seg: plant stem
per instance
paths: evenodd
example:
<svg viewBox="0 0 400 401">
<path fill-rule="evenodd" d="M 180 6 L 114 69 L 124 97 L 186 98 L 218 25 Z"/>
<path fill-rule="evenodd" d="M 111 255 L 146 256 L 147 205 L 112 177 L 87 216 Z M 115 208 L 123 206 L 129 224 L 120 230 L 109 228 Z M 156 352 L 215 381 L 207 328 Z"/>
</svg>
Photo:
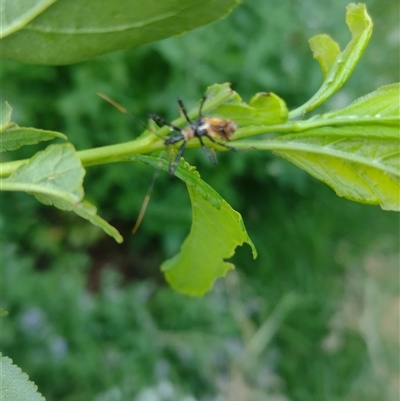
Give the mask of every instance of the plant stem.
<svg viewBox="0 0 400 401">
<path fill-rule="evenodd" d="M 79 151 L 76 153 L 81 160 L 83 166 L 90 166 L 115 162 L 123 160 L 127 156 L 137 154 L 144 154 L 163 150 L 165 147 L 162 138 L 166 136 L 170 131 L 168 127 L 162 127 L 152 134 L 144 135 L 132 141 Z M 203 111 L 205 113 L 214 109 L 226 101 L 232 96 L 233 92 L 228 90 L 212 98 L 208 99 L 204 106 Z M 7 177 L 14 173 L 18 168 L 27 163 L 30 159 L 26 159 L 3 163 L 0 163 L 0 177 Z M 181 118 L 172 121 L 172 124 L 181 127 L 187 122 L 182 116 Z M 198 108 L 188 113 L 189 117 L 194 119 L 198 114 Z M 192 141 L 196 143 L 190 143 L 188 147 L 198 147 L 197 141 Z"/>
<path fill-rule="evenodd" d="M 170 130 L 166 127 L 162 127 L 156 132 L 125 143 L 110 145 L 76 152 L 84 167 L 115 162 L 124 160 L 124 157 L 136 154 L 145 154 L 153 152 L 162 151 L 165 147 L 162 138 L 168 134 Z M 369 123 L 382 124 L 398 124 L 398 120 L 386 117 L 358 117 L 356 118 L 324 118 L 301 121 L 290 121 L 283 124 L 251 126 L 240 128 L 232 139 L 236 140 L 264 134 L 287 134 L 306 131 L 314 128 Z M 29 159 L 0 163 L 0 177 L 8 177 L 21 166 L 29 161 Z M 221 96 L 207 102 L 205 110 L 212 110 L 224 101 Z M 244 149 L 250 145 L 239 142 L 235 142 L 233 146 L 239 149 Z M 199 141 L 189 141 L 187 148 L 195 148 L 200 146 Z M 173 121 L 173 125 L 183 126 L 185 121 L 182 117 Z M 194 118 L 197 112 L 193 111 L 189 115 Z M 220 147 L 210 143 L 209 146 L 220 149 Z M 264 141 L 263 147 L 267 146 Z M 270 148 L 274 148 L 273 143 Z"/>
</svg>

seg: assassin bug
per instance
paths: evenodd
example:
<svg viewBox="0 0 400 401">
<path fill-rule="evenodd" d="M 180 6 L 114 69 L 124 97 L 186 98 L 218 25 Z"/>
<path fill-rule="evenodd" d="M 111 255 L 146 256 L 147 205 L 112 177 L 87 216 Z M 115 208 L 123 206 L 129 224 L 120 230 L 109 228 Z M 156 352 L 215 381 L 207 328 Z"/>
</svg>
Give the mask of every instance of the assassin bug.
<svg viewBox="0 0 400 401">
<path fill-rule="evenodd" d="M 170 176 L 174 174 L 186 147 L 188 141 L 194 138 L 198 138 L 205 154 L 213 164 L 217 164 L 215 156 L 203 142 L 203 137 L 206 137 L 214 143 L 224 147 L 232 151 L 237 151 L 237 149 L 220 142 L 214 138 L 229 141 L 235 132 L 237 127 L 234 121 L 227 119 L 204 117 L 202 114 L 202 110 L 207 97 L 205 94 L 200 105 L 197 121 L 192 121 L 189 117 L 185 107 L 181 99 L 178 98 L 179 109 L 189 124 L 188 126 L 182 129 L 167 121 L 161 117 L 155 114 L 150 114 L 149 117 L 160 124 L 168 126 L 171 130 L 176 132 L 165 139 L 163 143 L 167 146 L 183 141 L 173 162 L 170 162 L 169 171 Z M 138 218 L 132 230 L 132 234 L 136 233 L 142 221 L 147 208 L 154 185 L 160 171 L 160 166 L 156 171 L 153 177 L 144 199 Z M 133 119 L 136 119 L 125 108 L 103 93 L 96 93 L 119 110 Z"/>
<path fill-rule="evenodd" d="M 178 98 L 179 109 L 189 124 L 188 126 L 182 129 L 167 121 L 161 117 L 155 114 L 150 114 L 149 117 L 160 124 L 168 126 L 171 130 L 177 132 L 165 139 L 164 143 L 166 146 L 175 144 L 182 141 L 182 143 L 174 160 L 170 165 L 169 170 L 169 175 L 174 175 L 178 164 L 184 152 L 188 141 L 194 138 L 198 138 L 202 148 L 211 163 L 216 164 L 216 159 L 214 154 L 204 143 L 203 138 L 206 137 L 215 144 L 222 146 L 232 151 L 237 151 L 237 149 L 220 142 L 214 138 L 229 141 L 236 130 L 237 126 L 234 121 L 227 119 L 204 117 L 202 114 L 202 109 L 207 98 L 204 94 L 199 110 L 197 121 L 192 121 L 189 117 L 182 100 Z"/>
</svg>

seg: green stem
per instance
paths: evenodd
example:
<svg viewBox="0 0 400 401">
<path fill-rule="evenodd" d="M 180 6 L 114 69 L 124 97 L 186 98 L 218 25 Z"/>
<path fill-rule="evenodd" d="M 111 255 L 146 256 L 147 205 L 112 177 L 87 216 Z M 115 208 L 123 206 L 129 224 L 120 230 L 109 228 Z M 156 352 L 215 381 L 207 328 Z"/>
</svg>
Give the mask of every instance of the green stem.
<svg viewBox="0 0 400 401">
<path fill-rule="evenodd" d="M 399 124 L 399 119 L 390 117 L 358 117 L 356 118 L 329 118 L 313 119 L 302 121 L 289 121 L 283 124 L 251 126 L 238 129 L 237 133 L 234 135 L 233 139 L 235 140 L 257 135 L 275 133 L 286 133 L 286 134 L 302 132 L 312 129 L 322 127 L 330 127 L 344 125 L 375 124 L 386 125 Z"/>
<path fill-rule="evenodd" d="M 243 149 L 250 145 L 241 142 L 236 142 L 236 140 L 264 134 L 283 134 L 296 133 L 320 127 L 363 124 L 367 123 L 372 124 L 398 124 L 398 119 L 394 119 L 389 117 L 358 117 L 356 118 L 329 118 L 311 119 L 303 121 L 289 121 L 283 124 L 271 125 L 248 126 L 238 129 L 236 133 L 232 138 L 235 142 L 232 146 Z M 162 139 L 170 132 L 168 127 L 163 127 L 152 134 L 145 135 L 133 141 L 80 151 L 76 152 L 84 167 L 115 162 L 123 160 L 127 156 L 138 154 L 144 154 L 163 150 L 165 146 Z M 6 177 L 10 175 L 22 165 L 28 162 L 28 159 L 0 164 L 0 177 Z M 211 111 L 228 99 L 232 94 L 228 92 L 207 101 L 204 108 L 205 112 Z M 186 123 L 184 118 L 179 118 L 171 122 L 175 125 L 182 126 Z M 198 141 L 190 141 L 187 146 L 193 148 L 201 146 Z M 197 118 L 197 111 L 194 110 L 189 113 L 190 118 Z M 209 146 L 223 150 L 220 146 L 209 143 Z"/>
<path fill-rule="evenodd" d="M 143 138 L 119 144 L 112 145 L 85 150 L 76 152 L 79 158 L 80 158 L 83 166 L 90 166 L 94 165 L 112 163 L 120 160 L 127 156 L 137 154 L 143 154 L 161 150 L 164 148 L 163 142 L 153 135 L 149 135 Z M 0 177 L 5 177 L 9 176 L 20 167 L 28 162 L 30 159 L 24 159 L 0 164 Z"/>
<path fill-rule="evenodd" d="M 147 136 L 145 138 L 119 144 L 112 145 L 80 151 L 76 152 L 81 161 L 84 166 L 90 166 L 115 162 L 116 160 L 120 160 L 126 156 L 137 154 L 143 154 L 159 150 L 164 148 L 163 142 L 159 141 L 155 142 L 153 137 Z"/>
<path fill-rule="evenodd" d="M 165 146 L 162 140 L 170 131 L 168 127 L 162 127 L 153 134 L 146 135 L 135 140 L 123 143 L 90 149 L 76 152 L 81 161 L 84 166 L 90 166 L 115 162 L 122 159 L 127 156 L 137 154 L 144 154 L 163 150 Z M 203 110 L 204 113 L 211 111 L 226 101 L 232 96 L 233 92 L 226 91 L 206 101 Z M 0 177 L 7 177 L 14 173 L 18 168 L 27 163 L 30 159 L 25 159 L 0 164 Z M 182 117 L 171 122 L 179 127 L 186 125 L 186 120 Z M 189 117 L 195 119 L 198 115 L 198 109 L 194 109 L 188 113 Z M 188 147 L 194 147 L 194 143 Z"/>
</svg>

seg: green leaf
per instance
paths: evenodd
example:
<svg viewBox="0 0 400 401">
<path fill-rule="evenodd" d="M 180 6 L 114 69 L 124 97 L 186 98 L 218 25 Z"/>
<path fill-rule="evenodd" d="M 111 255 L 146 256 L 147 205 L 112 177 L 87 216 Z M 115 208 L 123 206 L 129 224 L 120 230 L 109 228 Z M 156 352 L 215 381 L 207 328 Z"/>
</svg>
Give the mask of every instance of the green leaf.
<svg viewBox="0 0 400 401">
<path fill-rule="evenodd" d="M 0 133 L 0 152 L 15 150 L 23 146 L 35 144 L 42 141 L 46 141 L 58 138 L 62 139 L 67 140 L 67 137 L 61 133 L 53 131 L 44 130 L 33 128 L 28 128 L 20 127 L 15 124 L 13 124 L 10 128 Z"/>
<path fill-rule="evenodd" d="M 224 276 L 228 270 L 234 268 L 234 265 L 224 260 L 233 256 L 236 247 L 241 245 L 245 242 L 251 246 L 254 259 L 257 254 L 254 246 L 246 231 L 243 221 L 239 213 L 232 209 L 228 203 L 213 189 L 201 179 L 197 171 L 186 163 L 181 160 L 175 175 L 186 183 L 192 205 L 192 214 L 193 218 L 190 232 L 183 245 L 179 254 L 163 263 L 161 267 L 169 284 L 176 290 L 189 295 L 200 296 L 211 289 L 216 279 Z M 135 158 L 145 163 L 164 170 L 168 170 L 168 164 L 166 160 L 147 156 L 135 156 Z"/>
<path fill-rule="evenodd" d="M 5 131 L 3 130 L 7 129 L 10 124 L 11 120 L 12 109 L 10 105 L 6 102 L 4 102 L 0 104 L 0 119 L 1 117 L 0 126 L 0 132 Z"/>
<path fill-rule="evenodd" d="M 288 117 L 288 110 L 286 104 L 283 99 L 271 92 L 269 93 L 263 92 L 255 94 L 248 104 L 244 103 L 240 97 L 235 91 L 233 97 L 222 104 L 213 111 L 213 115 L 231 119 L 233 120 L 241 127 L 253 125 L 267 125 L 280 124 L 286 122 Z"/>
<path fill-rule="evenodd" d="M 26 145 L 31 145 L 43 141 L 51 140 L 56 138 L 60 138 L 66 140 L 66 136 L 58 132 L 44 130 L 32 128 L 28 128 L 20 127 L 11 121 L 11 115 L 12 109 L 8 103 L 4 102 L 1 106 L 1 110 L 0 112 L 1 116 L 0 139 L 0 152 L 14 150 Z"/>
<path fill-rule="evenodd" d="M 284 123 L 288 117 L 288 110 L 285 102 L 278 96 L 272 92 L 268 93 L 264 92 L 254 95 L 249 104 L 244 103 L 238 93 L 232 90 L 229 83 L 215 84 L 208 87 L 205 93 L 207 98 L 203 108 L 203 114 L 207 116 L 226 118 L 234 121 L 241 127 L 259 125 L 271 125 Z M 171 122 L 179 127 L 187 125 L 186 119 L 182 117 Z M 197 106 L 196 108 L 188 112 L 189 117 L 193 119 L 197 119 L 199 110 Z M 157 136 L 162 136 L 170 133 L 169 128 L 163 127 L 157 132 Z"/>
<path fill-rule="evenodd" d="M 208 98 L 211 99 L 215 98 L 224 94 L 228 94 L 229 96 L 223 101 L 225 102 L 236 103 L 240 103 L 242 102 L 241 97 L 238 95 L 239 94 L 231 89 L 231 84 L 228 82 L 224 82 L 226 83 L 218 84 L 218 83 L 211 85 L 207 88 L 205 93 Z"/>
<path fill-rule="evenodd" d="M 47 8 L 58 0 L 35 0 L 13 1 L 2 0 L 0 18 L 2 30 L 1 29 L 0 38 L 4 38 L 21 29 L 28 23 L 33 20 L 47 9 Z"/>
<path fill-rule="evenodd" d="M 0 181 L 2 190 L 13 191 L 24 191 L 32 194 L 41 202 L 47 205 L 53 205 L 62 210 L 73 211 L 93 224 L 102 228 L 107 234 L 112 236 L 119 243 L 123 241 L 121 236 L 116 229 L 111 226 L 105 221 L 96 215 L 96 208 L 87 202 L 82 201 L 84 193 L 82 184 L 85 172 L 75 150 L 71 144 L 66 144 L 62 145 L 51 145 L 43 151 L 37 153 L 25 164 L 20 167 L 9 177 Z"/>
<path fill-rule="evenodd" d="M 358 121 L 361 119 L 371 119 L 374 123 L 378 122 L 384 124 L 393 124 L 397 126 L 399 125 L 400 113 L 400 83 L 396 83 L 381 87 L 367 95 L 361 97 L 353 102 L 347 107 L 327 113 L 317 117 L 316 119 L 323 120 L 323 119 L 346 118 Z"/>
<path fill-rule="evenodd" d="M 328 73 L 332 68 L 337 57 L 340 51 L 340 48 L 337 42 L 334 41 L 329 35 L 325 34 L 321 34 L 313 37 L 309 39 L 310 47 L 313 53 L 314 58 L 318 61 L 322 70 L 324 78 L 326 79 Z"/>
<path fill-rule="evenodd" d="M 398 164 L 400 153 L 399 149 L 400 145 L 399 138 L 391 138 L 390 132 L 383 141 L 381 137 L 365 139 L 362 130 L 351 129 L 344 131 L 332 128 L 331 130 L 314 130 L 302 135 L 290 135 L 282 137 L 279 144 L 282 150 L 275 150 L 274 153 L 290 161 L 333 188 L 338 195 L 360 203 L 379 204 L 385 210 L 400 210 L 399 196 L 400 192 L 400 178 Z"/>
<path fill-rule="evenodd" d="M 373 204 L 379 204 L 384 210 L 400 210 L 400 108 L 399 104 L 400 88 L 398 84 L 383 87 L 357 100 L 344 109 L 324 114 L 303 123 L 303 132 L 294 134 L 284 135 L 274 139 L 262 141 L 252 141 L 251 146 L 260 149 L 271 149 L 278 155 L 290 161 L 333 188 L 338 195 L 359 202 Z M 310 128 L 304 129 L 308 123 Z"/>
<path fill-rule="evenodd" d="M 71 144 L 65 144 L 63 145 L 51 145 L 43 151 L 38 152 L 30 159 L 18 169 L 8 178 L 2 181 L 7 190 L 20 190 L 34 193 L 43 202 L 47 204 L 76 203 L 80 202 L 84 194 L 82 185 L 85 171 L 81 165 L 79 158 L 77 158 L 75 150 Z"/>
<path fill-rule="evenodd" d="M 238 0 L 148 0 L 144 1 L 140 0 L 87 0 L 83 2 L 79 0 L 38 1 L 31 0 L 20 5 L 21 1 L 11 0 L 2 0 L 2 57 L 26 63 L 56 65 L 80 62 L 108 52 L 130 48 L 180 34 L 224 17 L 238 4 Z"/>
<path fill-rule="evenodd" d="M 38 391 L 37 386 L 31 381 L 26 373 L 22 372 L 20 368 L 14 364 L 10 358 L 1 356 L 0 362 L 1 366 L 0 373 L 0 401 L 44 401 L 45 399 Z"/>
<path fill-rule="evenodd" d="M 257 94 L 253 96 L 248 105 L 257 110 L 259 116 L 263 119 L 260 123 L 263 124 L 280 124 L 286 122 L 288 118 L 288 110 L 285 101 L 275 94 L 270 92 L 268 93 L 263 92 Z"/>
<path fill-rule="evenodd" d="M 120 234 L 117 229 L 112 226 L 98 215 L 97 214 L 97 210 L 95 206 L 84 200 L 79 203 L 80 204 L 74 205 L 66 205 L 71 207 L 69 208 L 65 207 L 65 210 L 70 210 L 87 220 L 94 225 L 100 228 L 107 234 L 115 239 L 117 243 L 123 243 L 123 238 Z"/>
<path fill-rule="evenodd" d="M 290 117 L 294 117 L 303 114 L 314 109 L 335 93 L 349 78 L 361 57 L 368 43 L 372 33 L 372 21 L 367 13 L 365 4 L 360 3 L 356 4 L 352 3 L 347 6 L 346 21 L 351 33 L 352 38 L 343 51 L 339 53 L 339 46 L 331 39 L 326 35 L 318 35 L 310 39 L 309 43 L 314 56 L 320 64 L 325 78 L 323 84 L 311 99 L 297 109 L 290 112 Z"/>
</svg>

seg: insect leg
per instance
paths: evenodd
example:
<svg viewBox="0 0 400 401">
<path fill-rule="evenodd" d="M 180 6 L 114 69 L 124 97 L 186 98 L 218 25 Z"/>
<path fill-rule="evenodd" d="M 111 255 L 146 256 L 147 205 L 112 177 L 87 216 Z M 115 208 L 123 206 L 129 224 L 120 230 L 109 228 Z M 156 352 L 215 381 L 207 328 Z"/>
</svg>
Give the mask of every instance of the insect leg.
<svg viewBox="0 0 400 401">
<path fill-rule="evenodd" d="M 168 136 L 164 141 L 164 144 L 168 146 L 169 145 L 174 144 L 181 141 L 182 140 L 186 140 L 184 135 L 182 133 L 178 133 L 178 134 Z"/>
<path fill-rule="evenodd" d="M 189 117 L 187 113 L 186 109 L 181 98 L 178 98 L 177 101 L 178 101 L 179 109 L 181 112 L 185 117 L 189 124 L 192 124 L 192 122 Z"/>
<path fill-rule="evenodd" d="M 170 176 L 174 175 L 175 172 L 178 164 L 184 152 L 187 142 L 188 141 L 184 140 L 178 151 L 177 155 L 173 162 L 170 164 L 169 169 L 169 174 Z"/>
<path fill-rule="evenodd" d="M 207 97 L 205 94 L 202 99 L 202 101 L 200 105 L 199 112 L 199 120 L 202 116 L 202 110 L 205 102 L 207 98 Z"/>
<path fill-rule="evenodd" d="M 214 143 L 216 144 L 224 147 L 231 151 L 236 151 L 237 153 L 238 149 L 235 148 L 225 144 L 226 143 L 224 143 L 217 141 L 212 137 L 208 135 L 205 135 L 206 137 Z"/>
<path fill-rule="evenodd" d="M 201 136 L 197 136 L 201 144 L 201 147 L 204 152 L 212 164 L 216 164 L 217 162 L 215 156 L 212 152 L 204 143 Z"/>
<path fill-rule="evenodd" d="M 178 98 L 178 103 L 180 111 L 182 112 L 186 119 L 191 125 L 192 123 L 192 122 L 188 116 L 186 109 L 181 98 Z M 202 99 L 202 101 L 200 105 L 198 116 L 200 119 L 202 116 L 202 112 L 203 106 L 207 98 L 207 97 L 205 94 Z"/>
<path fill-rule="evenodd" d="M 176 132 L 181 132 L 181 129 L 178 127 L 167 121 L 161 117 L 155 114 L 149 114 L 149 118 L 150 118 L 157 122 L 161 124 L 169 127 L 173 130 L 178 131 Z"/>
</svg>

